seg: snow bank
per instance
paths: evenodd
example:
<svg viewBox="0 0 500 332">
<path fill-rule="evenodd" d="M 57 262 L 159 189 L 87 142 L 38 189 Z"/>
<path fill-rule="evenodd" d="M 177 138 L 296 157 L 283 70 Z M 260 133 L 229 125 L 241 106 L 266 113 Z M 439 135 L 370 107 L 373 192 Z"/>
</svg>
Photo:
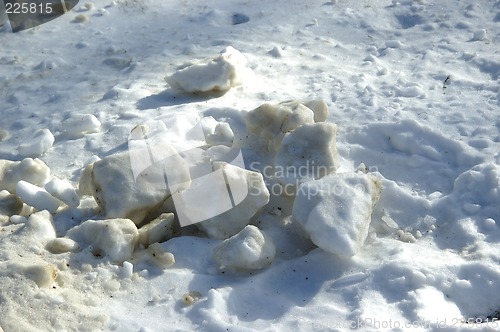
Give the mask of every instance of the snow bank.
<svg viewBox="0 0 500 332">
<path fill-rule="evenodd" d="M 180 219 L 184 218 L 190 220 L 197 219 L 202 221 L 196 224 L 198 228 L 206 233 L 209 237 L 217 239 L 225 239 L 241 231 L 260 210 L 264 206 L 268 203 L 270 195 L 261 174 L 251 171 L 223 162 L 213 162 L 213 171 L 221 177 L 220 185 L 213 185 L 212 178 L 208 178 L 204 177 L 193 180 L 192 186 L 189 190 L 195 194 L 203 193 L 217 200 L 213 203 L 220 207 L 229 207 L 227 211 L 200 210 L 195 206 L 187 206 L 180 210 L 176 204 L 177 212 L 190 215 L 180 216 Z M 232 198 L 228 197 L 228 187 L 231 188 Z M 222 200 L 229 200 L 228 204 L 223 204 Z M 174 200 L 179 196 L 174 195 Z M 183 200 L 177 200 L 177 204 Z"/>
<path fill-rule="evenodd" d="M 247 60 L 241 53 L 232 47 L 228 47 L 220 53 L 220 55 L 206 62 L 200 62 L 189 64 L 180 69 L 175 73 L 165 78 L 168 83 L 174 88 L 186 91 L 191 93 L 208 92 L 224 92 L 235 86 L 242 84 L 251 71 L 246 65 Z"/>
<path fill-rule="evenodd" d="M 21 161 L 0 160 L 0 190 L 6 190 L 15 195 L 17 183 L 21 180 L 40 186 L 45 184 L 48 180 L 50 175 L 50 169 L 44 162 L 39 159 L 26 158 Z"/>
<path fill-rule="evenodd" d="M 139 238 L 139 233 L 135 224 L 129 219 L 108 219 L 104 220 L 88 220 L 68 231 L 67 237 L 74 240 L 83 247 L 90 246 L 93 254 L 97 256 L 102 256 L 106 255 L 110 261 L 120 264 L 131 258 Z"/>
<path fill-rule="evenodd" d="M 275 172 L 275 176 L 283 185 L 299 185 L 304 182 L 317 179 L 329 174 L 333 173 L 339 168 L 339 159 L 336 146 L 336 134 L 337 128 L 335 124 L 325 123 L 315 123 L 313 124 L 304 124 L 293 131 L 286 134 L 276 155 L 274 164 Z"/>
<path fill-rule="evenodd" d="M 261 269 L 271 264 L 274 258 L 276 250 L 274 243 L 270 237 L 253 225 L 248 225 L 237 234 L 225 240 L 220 244 L 214 248 L 214 259 L 220 264 L 220 268 L 228 268 L 236 270 L 250 270 Z"/>
<path fill-rule="evenodd" d="M 128 218 L 139 224 L 149 212 L 158 206 L 175 191 L 189 187 L 190 175 L 187 165 L 174 148 L 166 143 L 162 145 L 162 155 L 167 157 L 160 162 L 145 166 L 143 171 L 135 177 L 132 169 L 131 158 L 135 161 L 141 160 L 145 162 L 148 155 L 144 151 L 134 150 L 109 156 L 87 166 L 80 179 L 79 187 L 82 194 L 92 195 L 96 201 L 104 210 L 107 218 Z M 169 184 L 165 183 L 165 170 L 169 170 Z M 170 180 L 177 183 L 170 185 Z"/>
<path fill-rule="evenodd" d="M 310 237 L 313 243 L 324 250 L 342 257 L 350 257 L 357 253 L 366 239 L 371 218 L 372 209 L 378 201 L 381 191 L 381 184 L 379 179 L 375 176 L 362 173 L 345 173 L 326 176 L 318 180 L 305 183 L 300 187 L 293 206 L 293 220 L 306 235 Z"/>
</svg>

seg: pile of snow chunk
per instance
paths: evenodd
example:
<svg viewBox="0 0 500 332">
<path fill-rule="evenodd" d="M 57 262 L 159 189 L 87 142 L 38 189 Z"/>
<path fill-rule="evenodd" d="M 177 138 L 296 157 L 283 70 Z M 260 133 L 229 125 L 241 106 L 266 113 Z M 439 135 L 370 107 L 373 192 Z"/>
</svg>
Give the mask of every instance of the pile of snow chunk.
<svg viewBox="0 0 500 332">
<path fill-rule="evenodd" d="M 311 239 L 314 244 L 326 251 L 342 257 L 352 257 L 359 251 L 367 237 L 373 208 L 379 199 L 382 188 L 380 180 L 374 175 L 362 173 L 343 173 L 326 176 L 318 180 L 307 182 L 300 186 L 299 190 L 294 202 L 292 214 L 293 220 L 304 234 Z"/>
<path fill-rule="evenodd" d="M 237 234 L 225 240 L 215 247 L 213 252 L 214 258 L 220 265 L 221 269 L 227 268 L 237 270 L 252 270 L 261 269 L 271 264 L 275 256 L 276 250 L 273 240 L 266 234 L 254 225 L 248 225 Z"/>
<path fill-rule="evenodd" d="M 154 163 L 147 167 L 135 178 L 131 163 L 132 154 L 139 153 L 138 161 L 144 155 L 144 151 L 136 151 L 132 150 L 106 157 L 87 166 L 81 175 L 79 187 L 82 194 L 91 195 L 103 209 L 107 218 L 128 218 L 139 224 L 143 221 L 145 216 L 160 205 L 175 191 L 187 188 L 190 183 L 190 175 L 189 170 L 185 162 L 173 147 L 164 143 L 162 154 L 170 155 L 160 163 Z M 174 186 L 167 184 L 164 178 L 164 168 L 170 169 L 169 173 L 177 180 Z"/>
<path fill-rule="evenodd" d="M 242 84 L 246 77 L 251 74 L 251 69 L 246 66 L 247 61 L 244 55 L 234 48 L 230 46 L 225 49 L 216 57 L 207 61 L 187 64 L 173 74 L 164 78 L 173 88 L 185 91 L 191 93 L 216 92 L 224 92 L 235 86 Z"/>
</svg>

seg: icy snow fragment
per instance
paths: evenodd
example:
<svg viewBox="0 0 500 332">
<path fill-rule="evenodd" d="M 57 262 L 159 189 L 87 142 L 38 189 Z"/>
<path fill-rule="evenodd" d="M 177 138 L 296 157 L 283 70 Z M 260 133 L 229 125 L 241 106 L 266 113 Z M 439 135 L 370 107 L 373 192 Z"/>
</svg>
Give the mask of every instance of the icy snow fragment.
<svg viewBox="0 0 500 332">
<path fill-rule="evenodd" d="M 234 203 L 235 206 L 214 216 L 200 217 L 202 221 L 195 224 L 198 228 L 206 233 L 209 237 L 217 239 L 225 239 L 241 231 L 260 210 L 264 206 L 268 203 L 270 195 L 263 179 L 262 174 L 244 169 L 224 162 L 213 162 L 214 171 L 222 170 L 225 185 L 219 187 L 215 186 L 209 186 L 202 180 L 197 184 L 194 180 L 192 185 L 198 185 L 198 188 L 205 188 L 204 193 L 219 200 L 227 198 L 228 191 L 227 187 L 231 188 L 233 203 L 229 202 L 229 206 Z M 187 207 L 183 213 L 196 214 L 196 217 L 204 216 L 214 211 L 202 211 L 196 210 L 196 206 Z M 186 218 L 192 219 L 188 215 Z"/>
<path fill-rule="evenodd" d="M 283 185 L 293 185 L 297 186 L 304 182 L 317 179 L 329 174 L 333 173 L 339 168 L 339 159 L 336 146 L 336 125 L 329 123 L 316 123 L 312 124 L 305 124 L 285 135 L 275 159 L 274 166 L 275 176 Z"/>
<path fill-rule="evenodd" d="M 280 105 L 286 106 L 291 108 L 294 110 L 297 108 L 301 108 L 304 106 L 313 111 L 314 117 L 314 122 L 323 122 L 327 119 L 328 115 L 328 106 L 323 100 L 319 99 L 313 99 L 315 100 L 301 101 L 293 100 L 280 103 Z"/>
<path fill-rule="evenodd" d="M 136 225 L 129 219 L 107 219 L 103 220 L 88 220 L 68 231 L 67 236 L 72 239 L 81 244 L 87 245 L 92 247 L 92 251 L 94 255 L 107 255 L 110 261 L 117 263 L 121 263 L 127 260 L 131 257 L 137 243 L 139 235 Z"/>
<path fill-rule="evenodd" d="M 218 122 L 215 127 L 213 134 L 207 135 L 206 140 L 208 144 L 213 145 L 225 145 L 231 147 L 233 143 L 234 134 L 229 124 L 224 122 Z"/>
<path fill-rule="evenodd" d="M 263 145 L 267 151 L 277 152 L 285 133 L 291 131 L 304 124 L 310 123 L 314 123 L 314 112 L 304 105 L 292 103 L 291 105 L 283 104 L 273 104 L 265 103 L 253 110 L 248 112 L 246 116 L 246 129 L 257 137 L 258 141 L 249 145 Z"/>
<path fill-rule="evenodd" d="M 182 297 L 184 304 L 187 306 L 191 305 L 201 299 L 202 295 L 200 292 L 196 291 L 192 291 L 188 293 L 185 293 Z"/>
<path fill-rule="evenodd" d="M 18 150 L 21 155 L 25 157 L 38 157 L 44 155 L 52 146 L 55 141 L 55 139 L 50 130 L 46 129 L 41 129 L 36 132 L 29 140 L 29 142 L 19 145 Z"/>
<path fill-rule="evenodd" d="M 173 266 L 175 263 L 175 259 L 173 254 L 165 250 L 162 245 L 158 243 L 153 243 L 155 244 L 152 244 L 147 248 L 147 252 L 150 256 L 153 262 L 160 267 L 165 269 L 166 268 Z"/>
<path fill-rule="evenodd" d="M 159 205 L 175 191 L 187 188 L 190 182 L 189 168 L 184 160 L 173 147 L 167 144 L 161 144 L 162 155 L 167 157 L 160 162 L 149 165 L 131 164 L 131 160 L 137 163 L 142 162 L 147 163 L 147 151 L 132 150 L 106 157 L 86 167 L 80 179 L 79 187 L 82 194 L 92 195 L 96 201 L 105 211 L 107 218 L 128 218 L 139 224 L 150 211 Z M 143 169 L 138 176 L 134 178 L 133 166 Z M 168 184 L 165 180 L 165 170 L 169 171 Z"/>
<path fill-rule="evenodd" d="M 73 240 L 68 238 L 57 238 L 52 240 L 51 240 L 46 244 L 45 249 L 54 254 L 57 254 L 69 252 L 75 252 L 79 250 L 80 248 L 78 244 Z"/>
<path fill-rule="evenodd" d="M 261 269 L 271 264 L 274 258 L 276 250 L 274 243 L 270 237 L 253 225 L 248 225 L 237 234 L 225 240 L 214 249 L 214 258 L 219 263 L 221 268 L 228 268 L 236 270 L 250 270 Z"/>
<path fill-rule="evenodd" d="M 138 242 L 146 247 L 156 242 L 163 242 L 173 237 L 174 229 L 174 213 L 164 213 L 138 230 L 139 234 L 139 238 Z"/>
<path fill-rule="evenodd" d="M 402 87 L 397 90 L 397 95 L 401 97 L 412 98 L 423 96 L 425 96 L 425 93 L 421 87 L 417 86 L 410 86 L 406 87 Z"/>
<path fill-rule="evenodd" d="M 121 278 L 126 279 L 128 279 L 132 277 L 133 275 L 133 264 L 127 261 L 125 261 L 124 263 L 123 261 L 123 266 L 121 272 Z"/>
<path fill-rule="evenodd" d="M 398 40 L 389 40 L 385 42 L 386 47 L 389 48 L 401 48 L 403 46 L 401 42 Z"/>
<path fill-rule="evenodd" d="M 63 122 L 64 131 L 69 137 L 73 138 L 77 138 L 82 136 L 85 134 L 94 133 L 98 132 L 101 125 L 101 123 L 94 115 L 90 114 L 72 114 L 68 119 Z"/>
<path fill-rule="evenodd" d="M 191 64 L 179 70 L 175 73 L 165 78 L 168 83 L 174 88 L 186 91 L 192 93 L 216 91 L 224 92 L 235 86 L 242 84 L 245 78 L 252 70 L 246 67 L 247 60 L 241 53 L 232 47 L 228 47 L 220 53 L 221 54 L 205 63 L 201 62 Z"/>
<path fill-rule="evenodd" d="M 47 211 L 38 211 L 40 212 L 33 213 L 28 219 L 22 231 L 29 234 L 33 237 L 43 242 L 52 240 L 56 238 L 56 233 L 53 220 L 51 214 Z"/>
<path fill-rule="evenodd" d="M 80 199 L 76 191 L 70 182 L 66 180 L 58 179 L 54 179 L 50 181 L 45 185 L 45 190 L 50 194 L 72 208 L 79 207 Z"/>
<path fill-rule="evenodd" d="M 476 31 L 475 31 L 472 38 L 472 41 L 480 41 L 485 40 L 487 35 L 487 31 L 485 29 L 481 29 Z"/>
<path fill-rule="evenodd" d="M 21 180 L 37 185 L 43 185 L 48 181 L 50 174 L 50 169 L 44 162 L 39 159 L 26 158 L 21 161 L 0 160 L 0 190 L 6 190 L 15 195 L 17 183 Z"/>
<path fill-rule="evenodd" d="M 52 213 L 55 213 L 59 207 L 63 204 L 60 200 L 56 198 L 49 193 L 43 188 L 37 186 L 22 180 L 17 183 L 16 189 L 16 193 L 19 198 L 25 203 L 30 206 L 31 206 L 40 211 L 43 210 L 47 210 Z"/>
<path fill-rule="evenodd" d="M 16 196 L 12 194 L 5 190 L 1 190 L 0 193 L 0 216 L 5 216 L 10 217 L 14 215 L 20 214 L 23 208 L 23 202 Z"/>
<path fill-rule="evenodd" d="M 294 222 L 298 223 L 299 229 L 306 233 L 316 245 L 326 251 L 342 257 L 354 256 L 362 246 L 367 236 L 373 207 L 378 201 L 381 190 L 381 182 L 376 176 L 362 173 L 344 173 L 342 174 L 329 175 L 317 180 L 304 183 L 300 188 L 294 202 L 292 213 Z"/>
</svg>

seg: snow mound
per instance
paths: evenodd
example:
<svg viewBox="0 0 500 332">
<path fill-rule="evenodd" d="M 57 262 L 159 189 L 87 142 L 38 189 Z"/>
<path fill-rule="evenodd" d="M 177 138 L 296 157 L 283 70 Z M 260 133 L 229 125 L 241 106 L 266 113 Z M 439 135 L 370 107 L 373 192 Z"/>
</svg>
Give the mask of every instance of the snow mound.
<svg viewBox="0 0 500 332">
<path fill-rule="evenodd" d="M 324 250 L 342 257 L 350 257 L 355 255 L 362 246 L 367 236 L 373 208 L 378 201 L 382 189 L 380 180 L 373 175 L 361 173 L 345 173 L 326 176 L 318 180 L 305 183 L 300 187 L 293 206 L 293 220 L 306 235 L 310 237 L 313 243 Z"/>
<path fill-rule="evenodd" d="M 102 256 L 106 255 L 110 261 L 120 264 L 131 258 L 139 238 L 139 233 L 135 224 L 129 219 L 107 219 L 105 220 L 88 220 L 68 231 L 67 237 L 74 240 L 83 247 L 86 245 L 91 247 L 92 253 L 97 256 Z"/>
<path fill-rule="evenodd" d="M 224 92 L 235 86 L 243 84 L 242 83 L 252 70 L 246 67 L 247 60 L 239 51 L 229 46 L 216 57 L 206 62 L 201 62 L 189 64 L 180 69 L 173 74 L 165 78 L 168 83 L 174 88 L 191 93 L 210 92 Z"/>
<path fill-rule="evenodd" d="M 21 161 L 0 160 L 0 190 L 6 190 L 15 195 L 17 183 L 21 180 L 37 185 L 44 185 L 48 180 L 50 176 L 50 169 L 44 162 L 39 159 L 26 158 Z"/>
<path fill-rule="evenodd" d="M 221 268 L 228 268 L 236 270 L 250 270 L 261 269 L 271 264 L 274 258 L 276 250 L 274 243 L 270 237 L 253 225 L 248 225 L 237 234 L 225 240 L 214 248 L 214 258 L 219 263 Z"/>
</svg>

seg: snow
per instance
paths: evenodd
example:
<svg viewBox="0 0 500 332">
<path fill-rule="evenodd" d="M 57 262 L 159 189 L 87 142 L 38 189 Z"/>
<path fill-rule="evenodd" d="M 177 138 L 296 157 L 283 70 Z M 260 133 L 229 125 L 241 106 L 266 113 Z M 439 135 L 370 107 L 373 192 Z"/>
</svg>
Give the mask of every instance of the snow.
<svg viewBox="0 0 500 332">
<path fill-rule="evenodd" d="M 227 268 L 238 270 L 246 270 L 261 269 L 271 264 L 274 258 L 276 249 L 272 239 L 256 227 L 252 225 L 248 225 L 237 234 L 225 240 L 220 244 L 214 248 L 214 257 L 222 269 Z"/>
<path fill-rule="evenodd" d="M 366 175 L 362 173 L 343 173 L 335 175 L 326 176 L 318 180 L 306 182 L 298 188 L 298 192 L 294 202 L 292 219 L 297 225 L 317 246 L 326 251 L 342 257 L 352 257 L 361 249 L 367 236 L 373 208 L 378 202 L 382 188 L 379 179 L 372 175 Z"/>
<path fill-rule="evenodd" d="M 498 1 L 355 0 L 223 1 L 217 0 L 176 2 L 155 0 L 103 0 L 78 4 L 68 13 L 32 29 L 14 33 L 0 9 L 0 331 L 286 331 L 405 330 L 498 331 L 500 272 L 500 124 L 498 119 L 500 63 L 498 55 L 500 10 Z M 345 200 L 346 209 L 293 192 L 283 194 L 283 184 L 275 176 L 275 159 L 282 144 L 298 144 L 296 139 L 286 139 L 304 127 L 336 127 L 335 143 L 338 159 L 335 173 L 302 184 L 305 188 L 320 180 L 337 184 L 349 195 L 329 195 L 334 202 Z M 205 211 L 215 211 L 222 206 L 229 208 L 219 216 L 217 236 L 208 236 L 198 222 Z M 185 193 L 204 177 L 224 168 L 209 186 L 199 185 L 184 208 L 169 195 Z M 367 188 L 374 177 L 383 188 L 375 206 Z M 316 227 L 300 230 L 297 219 L 309 221 L 308 209 L 314 212 Z M 181 226 L 182 213 L 194 213 L 193 224 Z M 343 182 L 344 177 L 354 177 L 366 189 Z M 242 184 L 252 178 L 259 191 Z M 297 164 L 289 150 L 286 165 Z M 239 207 L 239 197 L 253 206 Z M 45 198 L 33 199 L 37 191 Z"/>
</svg>

